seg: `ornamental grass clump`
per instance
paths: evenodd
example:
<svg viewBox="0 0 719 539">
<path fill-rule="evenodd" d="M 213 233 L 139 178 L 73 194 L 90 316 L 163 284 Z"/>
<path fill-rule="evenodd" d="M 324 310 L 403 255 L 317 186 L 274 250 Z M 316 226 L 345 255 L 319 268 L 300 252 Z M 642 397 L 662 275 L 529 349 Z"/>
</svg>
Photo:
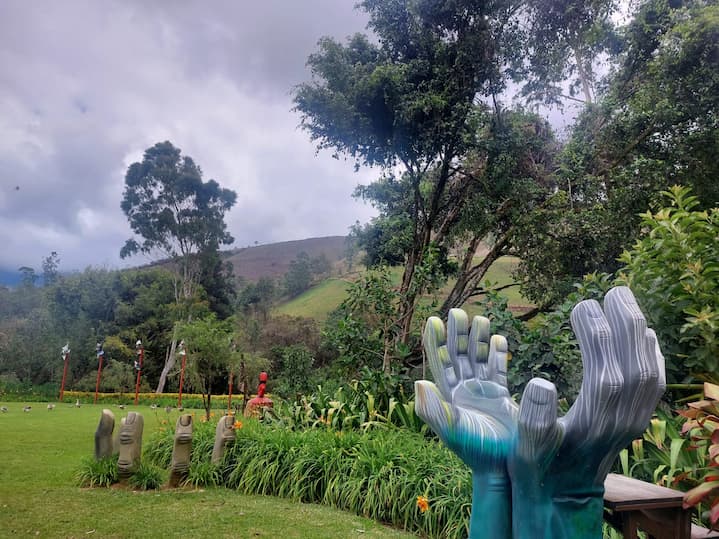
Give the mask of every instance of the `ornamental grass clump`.
<svg viewBox="0 0 719 539">
<path fill-rule="evenodd" d="M 108 487 L 118 481 L 118 454 L 98 460 L 93 457 L 84 457 L 75 474 L 75 478 L 80 487 Z"/>
<path fill-rule="evenodd" d="M 467 536 L 472 490 L 471 471 L 444 446 L 421 435 L 397 429 L 371 429 L 367 431 L 336 431 L 329 429 L 292 430 L 245 419 L 242 429 L 236 429 L 236 442 L 228 447 L 223 461 L 215 470 L 220 478 L 214 475 L 204 485 L 216 484 L 235 489 L 244 494 L 258 494 L 279 496 L 306 503 L 321 503 L 385 522 L 428 537 L 462 538 Z M 206 435 L 204 426 L 198 433 L 198 445 L 193 441 L 193 463 L 197 452 L 208 458 L 212 448 L 209 442 L 202 441 Z M 172 435 L 163 432 L 163 443 L 172 446 Z M 214 473 L 208 468 L 195 468 L 197 475 Z M 427 505 L 418 504 L 418 495 L 427 501 Z M 152 454 L 160 455 L 164 453 L 156 448 Z M 207 427 L 209 435 L 213 426 L 210 422 Z"/>
</svg>

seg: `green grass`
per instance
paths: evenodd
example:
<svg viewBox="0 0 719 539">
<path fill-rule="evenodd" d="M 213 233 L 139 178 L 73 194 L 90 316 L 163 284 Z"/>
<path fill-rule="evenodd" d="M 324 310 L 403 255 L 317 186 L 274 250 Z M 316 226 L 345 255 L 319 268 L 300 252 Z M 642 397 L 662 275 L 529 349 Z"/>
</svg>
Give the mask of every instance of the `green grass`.
<svg viewBox="0 0 719 539">
<path fill-rule="evenodd" d="M 93 454 L 94 432 L 100 417 L 101 406 L 86 405 L 78 409 L 69 403 L 59 404 L 55 410 L 47 411 L 43 403 L 31 403 L 33 409 L 28 413 L 22 413 L 23 402 L 1 403 L 10 409 L 0 416 L 0 537 L 24 536 L 60 538 L 69 537 L 118 538 L 188 537 L 283 538 L 408 538 L 414 535 L 392 529 L 365 518 L 323 506 L 295 503 L 275 497 L 248 496 L 223 488 L 138 491 L 116 488 L 99 488 L 87 489 L 76 486 L 75 474 L 83 458 Z M 145 406 L 129 406 L 123 411 L 113 408 L 117 421 L 129 411 L 139 411 L 144 415 L 146 439 L 159 427 L 161 421 L 175 422 L 179 412 L 154 411 Z"/>
<path fill-rule="evenodd" d="M 281 305 L 275 309 L 275 314 L 284 314 L 294 316 L 312 318 L 318 321 L 324 321 L 331 312 L 336 309 L 347 296 L 347 287 L 349 283 L 346 279 L 330 278 L 322 282 L 295 298 Z"/>
<path fill-rule="evenodd" d="M 337 308 L 347 296 L 346 290 L 349 283 L 348 279 L 332 278 L 322 282 L 295 298 L 275 308 L 275 314 L 283 314 L 293 316 L 312 318 L 322 323 L 332 311 Z M 519 261 L 516 257 L 505 256 L 499 259 L 488 270 L 484 279 L 501 286 L 512 283 L 511 273 L 516 267 Z M 508 300 L 510 306 L 518 310 L 522 310 L 532 306 L 531 302 L 521 296 L 517 287 L 510 287 L 501 292 Z M 476 300 L 471 300 L 462 307 L 471 315 L 482 314 L 476 304 Z M 392 281 L 396 286 L 400 284 L 403 268 L 399 267 L 391 268 Z M 438 294 L 440 298 L 445 297 L 453 285 L 455 280 L 451 280 Z"/>
</svg>

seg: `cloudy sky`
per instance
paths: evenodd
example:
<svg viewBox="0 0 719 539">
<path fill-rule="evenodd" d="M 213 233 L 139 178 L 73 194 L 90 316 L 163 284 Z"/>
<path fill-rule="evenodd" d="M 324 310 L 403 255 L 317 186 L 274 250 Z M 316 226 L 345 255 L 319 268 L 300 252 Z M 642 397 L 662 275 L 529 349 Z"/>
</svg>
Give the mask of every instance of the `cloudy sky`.
<svg viewBox="0 0 719 539">
<path fill-rule="evenodd" d="M 327 151 L 317 155 L 306 133 L 298 129 L 299 117 L 292 111 L 291 88 L 309 77 L 304 63 L 323 34 L 342 38 L 365 28 L 366 17 L 353 9 L 354 0 L 156 1 L 3 0 L 0 4 L 0 270 L 15 270 L 22 264 L 40 269 L 41 259 L 52 251 L 58 251 L 63 272 L 88 266 L 122 267 L 118 252 L 131 232 L 120 206 L 127 165 L 141 159 L 143 151 L 158 141 L 169 140 L 203 167 L 204 176 L 238 192 L 238 202 L 226 218 L 236 246 L 346 233 L 356 219 L 365 222 L 374 210 L 351 197 L 354 187 L 375 177 L 371 171 L 354 172 L 352 163 L 333 160 Z"/>
</svg>

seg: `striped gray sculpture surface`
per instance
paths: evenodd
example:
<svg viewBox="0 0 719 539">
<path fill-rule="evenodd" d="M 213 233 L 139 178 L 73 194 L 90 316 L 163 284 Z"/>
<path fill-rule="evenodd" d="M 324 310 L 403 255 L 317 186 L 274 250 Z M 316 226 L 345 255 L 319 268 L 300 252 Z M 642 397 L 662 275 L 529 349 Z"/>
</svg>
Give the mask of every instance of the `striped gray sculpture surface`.
<svg viewBox="0 0 719 539">
<path fill-rule="evenodd" d="M 619 451 L 643 432 L 665 388 L 664 360 L 653 332 L 648 326 L 629 288 L 619 286 L 607 293 L 603 309 L 594 299 L 581 302 L 572 311 L 571 322 L 579 344 L 584 368 L 581 391 L 565 417 L 557 418 L 557 393 L 553 383 L 535 377 L 526 387 L 519 406 L 512 399 L 506 386 L 507 341 L 500 335 L 490 336 L 490 323 L 485 317 L 475 317 L 470 325 L 465 311 L 451 309 L 446 330 L 440 318 L 430 317 L 425 327 L 424 344 L 435 383 L 420 380 L 415 384 L 417 412 L 439 436 L 473 471 L 473 496 L 469 538 L 565 539 L 602 537 L 603 482 Z"/>
</svg>

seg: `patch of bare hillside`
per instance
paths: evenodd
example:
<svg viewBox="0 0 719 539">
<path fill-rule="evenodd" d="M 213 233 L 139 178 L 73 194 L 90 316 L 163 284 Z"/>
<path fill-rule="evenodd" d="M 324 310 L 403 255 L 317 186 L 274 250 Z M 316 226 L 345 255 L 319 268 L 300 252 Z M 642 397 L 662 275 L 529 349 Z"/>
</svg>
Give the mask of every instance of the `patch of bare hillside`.
<svg viewBox="0 0 719 539">
<path fill-rule="evenodd" d="M 315 238 L 254 246 L 223 252 L 223 258 L 232 263 L 235 275 L 251 281 L 255 281 L 264 276 L 276 278 L 285 274 L 289 267 L 290 262 L 295 259 L 300 252 L 305 251 L 312 259 L 324 254 L 333 266 L 340 260 L 344 258 L 346 236 L 329 236 L 329 237 Z"/>
</svg>

